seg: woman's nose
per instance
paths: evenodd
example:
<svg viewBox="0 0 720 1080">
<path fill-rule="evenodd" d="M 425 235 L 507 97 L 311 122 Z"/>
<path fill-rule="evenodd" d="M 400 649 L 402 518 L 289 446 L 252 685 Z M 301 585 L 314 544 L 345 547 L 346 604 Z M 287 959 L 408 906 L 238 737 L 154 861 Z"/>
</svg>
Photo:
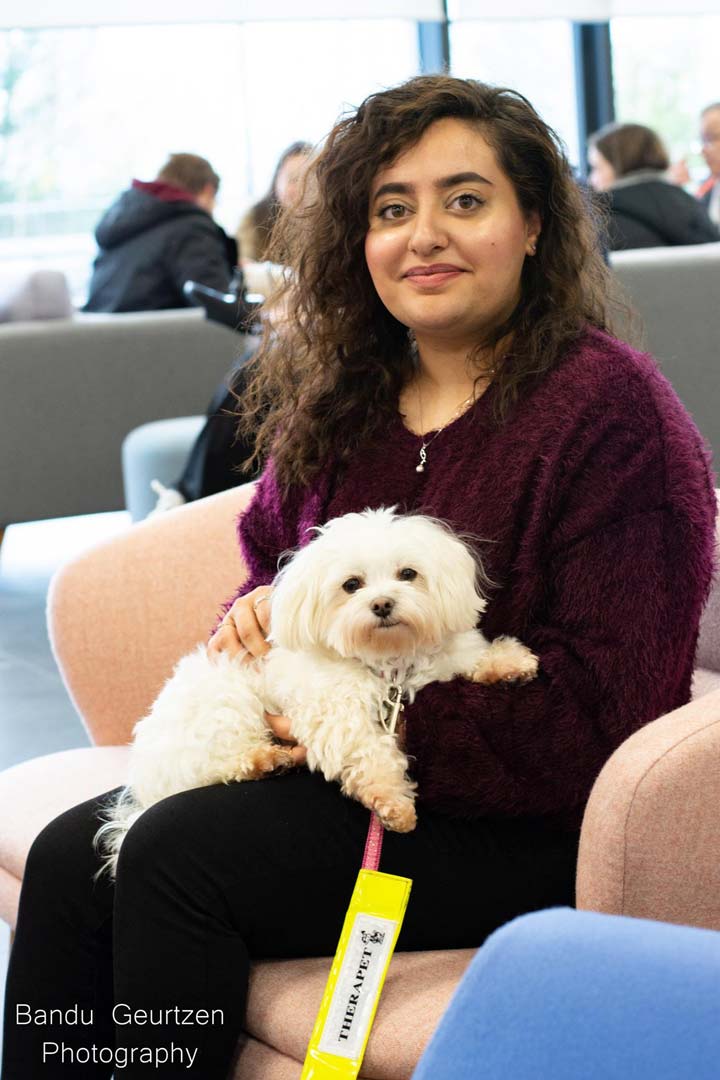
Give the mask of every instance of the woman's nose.
<svg viewBox="0 0 720 1080">
<path fill-rule="evenodd" d="M 408 245 L 410 250 L 416 254 L 423 255 L 442 249 L 447 245 L 447 236 L 439 215 L 434 210 L 430 209 L 425 211 L 418 211 L 413 218 L 413 226 Z"/>
</svg>

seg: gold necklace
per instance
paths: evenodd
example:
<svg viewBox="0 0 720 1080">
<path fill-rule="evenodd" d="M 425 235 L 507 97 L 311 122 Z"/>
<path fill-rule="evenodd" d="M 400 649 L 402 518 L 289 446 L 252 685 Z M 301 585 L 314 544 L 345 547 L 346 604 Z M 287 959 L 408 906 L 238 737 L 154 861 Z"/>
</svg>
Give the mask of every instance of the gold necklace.
<svg viewBox="0 0 720 1080">
<path fill-rule="evenodd" d="M 427 456 L 427 449 L 444 430 L 464 413 L 475 399 L 475 390 L 471 394 L 463 400 L 448 420 L 439 428 L 435 432 L 431 438 L 426 441 L 424 435 L 421 435 L 422 443 L 419 452 L 419 462 L 414 471 L 421 473 L 425 471 Z M 417 385 L 418 407 L 421 431 L 423 429 L 422 406 L 421 396 L 419 387 Z"/>
</svg>

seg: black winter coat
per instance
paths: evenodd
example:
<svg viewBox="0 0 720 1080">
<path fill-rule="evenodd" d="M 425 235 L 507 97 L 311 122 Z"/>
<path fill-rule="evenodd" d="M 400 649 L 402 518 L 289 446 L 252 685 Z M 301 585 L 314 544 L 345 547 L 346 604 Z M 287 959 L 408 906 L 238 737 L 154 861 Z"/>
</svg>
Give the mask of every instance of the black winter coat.
<svg viewBox="0 0 720 1080">
<path fill-rule="evenodd" d="M 94 312 L 121 312 L 180 308 L 189 305 L 182 292 L 185 281 L 192 280 L 221 291 L 229 288 L 237 258 L 237 245 L 214 221 L 206 211 L 191 201 L 166 201 L 134 185 L 122 194 L 103 216 L 96 229 L 96 239 L 100 250 L 94 265 L 88 300 L 83 310 Z"/>
<path fill-rule="evenodd" d="M 720 240 L 720 234 L 708 216 L 706 209 L 699 202 L 680 187 L 664 180 L 659 174 L 644 173 L 627 183 L 621 182 L 606 193 L 609 212 L 608 233 L 610 250 L 665 246 L 690 245 Z"/>
</svg>

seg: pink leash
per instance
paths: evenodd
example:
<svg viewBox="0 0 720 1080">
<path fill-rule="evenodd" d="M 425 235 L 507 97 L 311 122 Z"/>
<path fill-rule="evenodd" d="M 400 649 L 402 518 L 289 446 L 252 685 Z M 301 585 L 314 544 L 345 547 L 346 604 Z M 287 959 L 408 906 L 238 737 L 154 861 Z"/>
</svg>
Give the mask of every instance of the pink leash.
<svg viewBox="0 0 720 1080">
<path fill-rule="evenodd" d="M 377 871 L 379 867 L 382 849 L 384 832 L 384 828 L 380 820 L 376 814 L 372 811 L 370 819 L 362 863 L 362 869 Z"/>
<path fill-rule="evenodd" d="M 371 812 L 361 869 L 377 871 L 379 867 L 382 850 L 384 827 L 376 814 Z M 394 736 L 399 715 L 405 709 L 402 700 L 402 686 L 393 681 L 388 688 L 388 693 L 383 702 L 388 711 L 388 716 L 382 720 L 383 725 L 388 732 Z M 397 677 L 397 672 L 393 672 L 393 678 Z"/>
</svg>

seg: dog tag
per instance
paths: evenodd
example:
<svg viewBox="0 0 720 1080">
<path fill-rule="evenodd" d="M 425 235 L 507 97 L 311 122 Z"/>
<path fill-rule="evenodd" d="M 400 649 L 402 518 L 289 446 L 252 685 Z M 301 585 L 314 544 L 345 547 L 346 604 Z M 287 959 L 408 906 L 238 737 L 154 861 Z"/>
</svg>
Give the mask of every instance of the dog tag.
<svg viewBox="0 0 720 1080">
<path fill-rule="evenodd" d="M 388 968 L 402 924 L 412 884 L 411 879 L 361 868 L 356 882 L 305 1059 L 301 1080 L 354 1080 L 358 1075 Z"/>
<path fill-rule="evenodd" d="M 391 683 L 388 688 L 387 694 L 382 702 L 381 725 L 391 734 L 395 734 L 398 719 L 399 715 L 405 708 L 402 698 L 402 687 L 396 683 Z"/>
</svg>

